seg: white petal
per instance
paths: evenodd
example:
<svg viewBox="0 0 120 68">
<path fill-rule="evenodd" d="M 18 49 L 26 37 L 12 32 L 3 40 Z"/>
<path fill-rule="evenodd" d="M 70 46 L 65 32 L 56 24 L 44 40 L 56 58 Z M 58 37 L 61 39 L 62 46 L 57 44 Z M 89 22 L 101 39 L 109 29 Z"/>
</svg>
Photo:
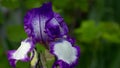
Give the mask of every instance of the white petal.
<svg viewBox="0 0 120 68">
<path fill-rule="evenodd" d="M 18 47 L 17 51 L 15 51 L 14 55 L 13 53 L 13 58 L 17 60 L 24 59 L 26 56 L 27 58 L 27 53 L 28 53 L 31 47 L 31 44 L 28 42 L 23 42 L 25 41 L 21 42 L 21 44 L 19 48 Z"/>
<path fill-rule="evenodd" d="M 31 38 L 27 38 L 26 40 L 22 41 L 20 47 L 16 50 L 12 50 L 8 51 L 7 56 L 11 66 L 13 66 L 15 68 L 16 67 L 16 63 L 18 60 L 25 61 L 30 61 L 30 57 L 28 56 L 28 52 L 31 52 L 34 48 L 34 44 Z"/>
<path fill-rule="evenodd" d="M 57 56 L 59 60 L 62 60 L 67 63 L 70 64 L 76 60 L 77 58 L 76 54 L 77 56 L 77 52 L 75 48 L 71 46 L 73 45 L 69 42 L 65 40 L 61 41 L 63 42 L 59 42 L 55 44 L 54 48 L 54 52 L 56 56 Z"/>
</svg>

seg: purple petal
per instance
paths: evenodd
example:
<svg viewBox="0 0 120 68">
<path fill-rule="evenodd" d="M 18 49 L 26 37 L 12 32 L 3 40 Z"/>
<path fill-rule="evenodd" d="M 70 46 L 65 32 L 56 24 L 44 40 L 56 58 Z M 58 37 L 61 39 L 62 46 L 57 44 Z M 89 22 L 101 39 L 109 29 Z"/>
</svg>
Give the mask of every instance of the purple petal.
<svg viewBox="0 0 120 68">
<path fill-rule="evenodd" d="M 22 41 L 20 47 L 16 50 L 14 50 L 8 51 L 8 59 L 10 63 L 10 65 L 14 67 L 15 68 L 16 64 L 17 61 L 20 60 L 25 62 L 30 61 L 30 57 L 28 57 L 28 52 L 31 52 L 34 48 L 34 44 L 32 40 L 30 39 L 32 38 L 27 38 L 26 40 Z"/>
<path fill-rule="evenodd" d="M 68 28 L 65 22 L 64 23 L 64 19 L 57 13 L 54 13 L 54 16 L 55 18 L 59 23 L 62 28 L 62 29 L 61 33 L 66 34 L 68 33 Z"/>
<path fill-rule="evenodd" d="M 68 31 L 68 28 L 63 19 L 59 14 L 55 13 L 54 12 L 54 17 L 47 22 L 45 28 L 46 28 L 46 32 L 50 38 L 51 37 L 53 39 L 62 37 L 66 35 L 67 35 Z"/>
<path fill-rule="evenodd" d="M 50 45 L 50 52 L 57 57 L 57 61 L 54 63 L 53 68 L 56 68 L 57 65 L 61 66 L 59 67 L 62 68 L 74 68 L 77 63 L 80 53 L 80 48 L 77 46 L 73 46 L 73 44 L 70 44 L 72 43 L 68 41 L 70 40 L 61 39 L 59 40 L 58 40 L 55 42 L 51 42 Z"/>
<path fill-rule="evenodd" d="M 25 31 L 28 35 L 28 36 L 33 38 L 34 39 L 38 42 L 45 43 L 50 39 L 52 38 L 53 39 L 61 37 L 67 34 L 68 33 L 68 29 L 67 26 L 64 21 L 62 17 L 58 14 L 54 12 L 53 12 L 51 3 L 45 3 L 47 4 L 43 4 L 40 8 L 35 8 L 29 11 L 28 12 L 25 16 L 24 21 L 24 27 Z"/>
<path fill-rule="evenodd" d="M 46 41 L 47 37 L 46 33 L 44 32 L 45 30 L 45 25 L 47 21 L 53 17 L 53 14 L 52 7 L 51 3 L 45 3 L 47 4 L 43 4 L 40 8 L 35 8 L 29 11 L 28 12 L 25 16 L 24 21 L 24 28 L 25 30 L 28 35 L 29 36 L 33 38 L 38 42 L 42 42 L 42 43 Z"/>
<path fill-rule="evenodd" d="M 56 61 L 53 65 L 52 68 L 58 68 L 56 67 L 63 68 L 74 68 L 76 66 L 74 64 L 70 65 L 67 63 L 61 60 Z"/>
</svg>

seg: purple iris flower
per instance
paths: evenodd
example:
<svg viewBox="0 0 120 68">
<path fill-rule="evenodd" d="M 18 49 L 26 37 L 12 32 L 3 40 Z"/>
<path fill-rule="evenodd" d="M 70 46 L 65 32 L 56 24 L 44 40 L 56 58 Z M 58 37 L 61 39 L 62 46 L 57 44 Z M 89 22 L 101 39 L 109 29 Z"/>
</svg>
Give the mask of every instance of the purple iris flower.
<svg viewBox="0 0 120 68">
<path fill-rule="evenodd" d="M 30 51 L 34 56 L 35 50 L 35 44 L 39 43 L 44 44 L 47 49 L 49 49 L 50 53 L 54 55 L 56 58 L 56 60 L 53 65 L 53 68 L 56 68 L 58 66 L 61 68 L 74 68 L 77 63 L 79 55 L 80 55 L 80 49 L 79 47 L 74 45 L 74 40 L 69 37 L 68 34 L 68 28 L 62 17 L 57 13 L 53 12 L 52 8 L 52 4 L 50 3 L 45 3 L 39 8 L 34 8 L 31 10 L 29 10 L 25 16 L 24 21 L 24 27 L 26 34 L 27 32 L 28 38 L 21 42 L 21 43 L 20 47 L 16 50 L 14 50 L 8 51 L 8 59 L 10 63 L 10 65 L 14 68 L 16 67 L 16 64 L 18 60 L 25 61 L 25 62 L 29 61 L 34 57 L 29 57 L 28 54 Z"/>
</svg>

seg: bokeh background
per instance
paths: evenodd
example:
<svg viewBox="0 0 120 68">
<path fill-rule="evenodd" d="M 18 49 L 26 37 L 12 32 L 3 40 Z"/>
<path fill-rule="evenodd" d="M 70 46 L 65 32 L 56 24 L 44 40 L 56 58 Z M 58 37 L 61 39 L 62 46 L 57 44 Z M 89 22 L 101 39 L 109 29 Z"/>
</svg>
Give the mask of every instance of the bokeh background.
<svg viewBox="0 0 120 68">
<path fill-rule="evenodd" d="M 27 36 L 25 32 L 24 31 L 23 24 L 24 16 L 28 10 L 32 8 L 39 7 L 45 2 L 51 1 L 53 5 L 53 10 L 56 12 L 60 13 L 62 17 L 63 17 L 69 28 L 69 35 L 74 38 L 76 39 L 76 45 L 80 46 L 81 50 L 81 55 L 79 60 L 79 64 L 75 67 L 78 68 L 120 68 L 120 0 L 0 0 L 0 68 L 11 68 L 7 59 L 6 54 L 7 50 L 11 50 L 16 49 L 19 47 L 21 40 L 24 40 Z M 30 67 L 29 63 L 19 61 L 17 64 L 17 68 L 30 68 Z M 50 68 L 53 62 L 53 60 L 49 60 L 48 62 L 47 60 L 47 67 Z M 42 48 L 44 47 L 38 46 L 38 50 L 42 50 L 43 51 L 46 49 Z M 51 58 L 49 57 L 49 59 L 53 59 Z"/>
</svg>

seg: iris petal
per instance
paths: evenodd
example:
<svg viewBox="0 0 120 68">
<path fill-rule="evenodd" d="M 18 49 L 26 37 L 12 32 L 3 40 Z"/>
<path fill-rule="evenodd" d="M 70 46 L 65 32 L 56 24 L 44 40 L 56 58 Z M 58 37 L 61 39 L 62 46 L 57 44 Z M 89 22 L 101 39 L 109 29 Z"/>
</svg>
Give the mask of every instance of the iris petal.
<svg viewBox="0 0 120 68">
<path fill-rule="evenodd" d="M 62 28 L 61 33 L 66 35 L 68 32 L 68 28 L 65 22 L 64 23 L 64 19 L 57 13 L 54 13 L 54 17 L 59 23 L 61 27 Z"/>
<path fill-rule="evenodd" d="M 15 67 L 16 63 L 18 60 L 24 61 L 27 62 L 25 61 L 30 61 L 30 57 L 28 57 L 28 52 L 31 52 L 34 48 L 34 44 L 32 40 L 30 39 L 32 38 L 27 38 L 26 40 L 22 41 L 20 47 L 16 50 L 14 50 L 8 51 L 8 59 L 11 65 L 11 66 Z"/>
<path fill-rule="evenodd" d="M 35 8 L 27 12 L 26 16 L 25 14 L 24 23 L 24 28 L 29 37 L 33 37 L 37 42 L 46 43 L 46 41 L 52 38 L 53 39 L 64 36 L 65 35 L 68 33 L 68 29 L 67 26 L 64 21 L 62 17 L 57 13 L 53 12 L 51 3 L 47 3 L 43 4 L 40 8 Z"/>
<path fill-rule="evenodd" d="M 37 42 L 42 42 L 42 43 L 46 41 L 47 37 L 46 33 L 44 32 L 45 30 L 45 25 L 47 21 L 53 17 L 53 14 L 52 7 L 51 3 L 47 3 L 43 4 L 40 8 L 35 8 L 27 12 L 27 13 L 24 18 L 24 28 L 29 37 L 33 37 Z"/>
<path fill-rule="evenodd" d="M 47 22 L 45 28 L 46 28 L 46 32 L 50 38 L 51 37 L 53 39 L 63 37 L 65 34 L 66 36 L 68 32 L 68 28 L 64 21 L 64 20 L 58 13 L 54 13 L 54 17 Z"/>
<path fill-rule="evenodd" d="M 60 40 L 59 40 L 55 42 L 50 43 L 50 52 L 57 57 L 57 60 L 53 66 L 53 68 L 55 68 L 56 65 L 58 65 L 62 68 L 67 68 L 65 67 L 69 68 L 73 68 L 71 67 L 75 68 L 74 67 L 77 63 L 77 62 L 79 55 L 80 52 L 79 47 L 75 46 L 74 46 L 68 41 L 64 39 Z"/>
</svg>

